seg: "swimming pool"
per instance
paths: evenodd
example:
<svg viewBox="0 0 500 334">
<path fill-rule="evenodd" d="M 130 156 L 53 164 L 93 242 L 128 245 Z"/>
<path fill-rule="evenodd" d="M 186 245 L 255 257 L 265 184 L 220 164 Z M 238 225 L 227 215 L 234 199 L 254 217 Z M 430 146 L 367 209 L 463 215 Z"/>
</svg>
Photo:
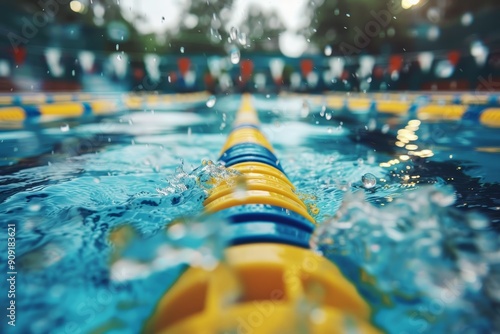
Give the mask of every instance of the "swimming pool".
<svg viewBox="0 0 500 334">
<path fill-rule="evenodd" d="M 316 221 L 325 222 L 317 232 L 314 241 L 327 257 L 338 263 L 375 308 L 374 322 L 389 333 L 486 332 L 495 325 L 495 307 L 498 302 L 498 223 L 500 212 L 497 165 L 500 142 L 497 129 L 469 119 L 462 120 L 418 119 L 418 111 L 401 114 L 376 113 L 370 104 L 349 110 L 335 105 L 328 96 L 291 95 L 285 96 L 255 95 L 254 103 L 262 122 L 262 130 L 276 149 L 280 162 L 306 202 L 315 204 L 319 210 Z M 168 258 L 159 265 L 154 261 L 159 247 L 166 246 L 180 257 L 193 240 L 181 240 L 172 245 L 157 233 L 174 220 L 196 215 L 203 207 L 204 189 L 195 180 L 226 174 L 222 167 L 207 168 L 202 160 L 216 160 L 224 143 L 240 102 L 240 95 L 207 97 L 194 102 L 163 103 L 152 108 L 123 110 L 115 115 L 28 123 L 17 129 L 0 132 L 2 159 L 0 186 L 0 215 L 3 222 L 16 225 L 16 251 L 19 269 L 17 280 L 18 321 L 16 331 L 40 333 L 138 332 L 161 296 L 184 268 L 179 258 Z M 128 225 L 137 231 L 125 233 L 123 250 L 117 240 L 109 242 L 111 230 Z M 376 177 L 376 186 L 365 184 L 369 173 Z M 219 243 L 203 244 L 217 254 Z"/>
</svg>

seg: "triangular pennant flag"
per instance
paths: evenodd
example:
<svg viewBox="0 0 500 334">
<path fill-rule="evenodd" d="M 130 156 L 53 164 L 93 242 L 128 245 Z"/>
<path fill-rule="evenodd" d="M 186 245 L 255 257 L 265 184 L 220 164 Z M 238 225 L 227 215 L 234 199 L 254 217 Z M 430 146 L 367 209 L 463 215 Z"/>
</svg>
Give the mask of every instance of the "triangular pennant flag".
<svg viewBox="0 0 500 334">
<path fill-rule="evenodd" d="M 211 75 L 213 78 L 217 78 L 220 76 L 221 72 L 221 61 L 220 57 L 219 57 L 213 56 L 215 57 L 209 57 L 207 61 L 209 70 Z"/>
<path fill-rule="evenodd" d="M 319 79 L 319 77 L 317 73 L 313 71 L 311 71 L 307 76 L 307 82 L 309 87 L 316 87 L 318 83 Z"/>
<path fill-rule="evenodd" d="M 471 54 L 474 58 L 478 66 L 481 67 L 485 65 L 489 54 L 489 50 L 483 43 L 479 41 L 476 41 L 472 43 L 471 48 Z"/>
<path fill-rule="evenodd" d="M 261 73 L 257 73 L 254 77 L 254 81 L 258 89 L 262 89 L 265 88 L 266 82 L 267 80 L 265 74 Z"/>
<path fill-rule="evenodd" d="M 184 76 L 184 80 L 187 87 L 192 87 L 196 81 L 196 72 L 191 70 L 189 71 L 188 71 L 182 76 Z"/>
<path fill-rule="evenodd" d="M 17 66 L 22 65 L 25 61 L 27 52 L 25 47 L 15 47 L 13 51 L 14 61 Z"/>
<path fill-rule="evenodd" d="M 251 77 L 253 72 L 253 68 L 254 66 L 252 61 L 250 60 L 244 60 L 240 62 L 240 68 L 241 78 L 243 82 L 244 82 L 248 81 Z"/>
<path fill-rule="evenodd" d="M 129 63 L 128 65 L 128 55 L 124 53 L 114 53 L 110 55 L 110 60 L 113 67 L 114 73 L 115 74 L 117 78 L 122 79 L 127 75 Z"/>
<path fill-rule="evenodd" d="M 49 70 L 51 75 L 55 77 L 60 77 L 64 75 L 65 70 L 61 63 L 62 52 L 61 50 L 57 48 L 50 47 L 45 50 L 45 56 Z"/>
<path fill-rule="evenodd" d="M 344 59 L 339 57 L 335 57 L 330 59 L 329 62 L 330 69 L 334 78 L 338 78 L 342 75 L 344 68 L 345 64 L 345 60 Z"/>
<path fill-rule="evenodd" d="M 455 66 L 459 63 L 460 59 L 460 52 L 456 50 L 453 50 L 448 53 L 448 59 L 450 63 L 454 66 Z"/>
<path fill-rule="evenodd" d="M 161 79 L 160 66 L 160 60 L 157 54 L 146 54 L 144 57 L 144 62 L 147 73 L 150 78 L 155 81 L 159 81 Z"/>
<path fill-rule="evenodd" d="M 373 56 L 365 55 L 360 57 L 360 66 L 358 72 L 358 76 L 361 78 L 365 78 L 371 75 L 373 68 L 375 64 L 375 59 Z"/>
<path fill-rule="evenodd" d="M 432 65 L 434 58 L 434 54 L 431 52 L 420 52 L 417 57 L 420 67 L 423 72 L 429 72 L 432 66 Z"/>
<path fill-rule="evenodd" d="M 276 83 L 281 83 L 284 67 L 285 64 L 283 60 L 279 58 L 275 58 L 271 60 L 270 61 L 269 65 L 270 67 L 271 75 L 273 79 Z"/>
<path fill-rule="evenodd" d="M 191 63 L 191 61 L 190 59 L 186 57 L 181 57 L 183 58 L 179 58 L 178 61 L 177 60 L 179 70 L 182 76 L 185 77 L 186 73 L 189 71 Z"/>
<path fill-rule="evenodd" d="M 78 54 L 78 60 L 83 71 L 87 73 L 91 73 L 93 70 L 95 59 L 95 55 L 93 52 L 89 51 L 80 51 Z"/>
<path fill-rule="evenodd" d="M 314 66 L 313 60 L 311 59 L 304 59 L 300 61 L 301 72 L 303 76 L 303 77 L 307 77 L 308 74 L 313 70 Z"/>
<path fill-rule="evenodd" d="M 6 77 L 10 76 L 11 70 L 10 66 L 8 61 L 4 59 L 0 59 L 0 77 Z"/>
<path fill-rule="evenodd" d="M 403 61 L 403 57 L 400 55 L 392 55 L 389 60 L 389 72 L 391 73 L 400 71 L 401 67 L 402 69 Z"/>
</svg>

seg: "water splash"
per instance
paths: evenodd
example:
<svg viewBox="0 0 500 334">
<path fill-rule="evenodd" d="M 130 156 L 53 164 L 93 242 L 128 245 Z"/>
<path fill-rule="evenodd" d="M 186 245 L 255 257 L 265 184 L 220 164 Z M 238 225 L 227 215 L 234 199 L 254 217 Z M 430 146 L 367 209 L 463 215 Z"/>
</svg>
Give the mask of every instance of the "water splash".
<svg viewBox="0 0 500 334">
<path fill-rule="evenodd" d="M 184 264 L 201 267 L 207 270 L 213 270 L 222 258 L 222 252 L 227 243 L 228 234 L 225 229 L 226 224 L 225 220 L 214 216 L 194 216 L 190 218 L 178 218 L 169 225 L 166 232 L 161 230 L 145 241 L 143 235 L 132 226 L 128 225 L 120 228 L 112 233 L 110 239 L 115 246 L 115 251 L 112 257 L 112 265 L 111 270 L 113 279 L 117 281 L 124 281 L 148 277 L 153 273 Z M 193 202 L 193 198 L 201 198 L 196 203 L 196 210 L 183 211 L 188 214 L 194 212 L 200 212 L 202 208 L 202 200 L 206 198 L 209 190 L 223 182 L 230 183 L 234 180 L 238 180 L 239 173 L 225 168 L 222 164 L 209 161 L 204 161 L 201 166 L 188 173 L 184 172 L 182 163 L 177 169 L 175 174 L 167 180 L 169 186 L 156 190 L 174 205 L 179 205 L 185 202 Z"/>
<path fill-rule="evenodd" d="M 112 232 L 110 239 L 115 246 L 115 251 L 112 256 L 111 277 L 114 281 L 126 281 L 148 277 L 154 273 L 185 264 L 196 267 L 200 267 L 206 270 L 214 270 L 223 256 L 223 252 L 227 244 L 227 235 L 224 231 L 227 223 L 222 219 L 210 216 L 198 216 L 171 224 L 167 229 L 156 234 L 152 237 L 146 237 L 138 233 L 130 227 L 126 226 Z"/>
<path fill-rule="evenodd" d="M 446 332 L 457 332 L 457 323 L 448 320 L 456 317 L 467 316 L 470 328 L 477 329 L 478 334 L 493 316 L 486 311 L 499 301 L 498 294 L 492 292 L 497 284 L 491 284 L 499 275 L 498 257 L 499 239 L 495 233 L 485 228 L 490 223 L 483 217 L 474 213 L 465 214 L 449 206 L 454 202 L 455 194 L 451 187 L 428 186 L 408 192 L 385 207 L 377 208 L 366 201 L 364 192 L 346 193 L 344 200 L 336 215 L 317 228 L 311 241 L 312 247 L 334 261 L 341 259 L 352 263 L 376 279 L 376 288 L 389 296 L 404 295 L 404 300 L 392 297 L 392 303 L 399 304 L 391 312 L 401 312 L 408 309 L 407 302 L 414 303 L 416 312 L 436 302 L 436 298 L 441 298 L 439 312 L 434 312 L 435 321 L 446 328 Z M 411 319 L 399 331 L 411 331 Z M 391 311 L 381 311 L 386 317 Z"/>
<path fill-rule="evenodd" d="M 64 124 L 60 126 L 61 133 L 62 132 L 68 132 L 70 130 L 70 126 L 68 124 Z"/>
</svg>

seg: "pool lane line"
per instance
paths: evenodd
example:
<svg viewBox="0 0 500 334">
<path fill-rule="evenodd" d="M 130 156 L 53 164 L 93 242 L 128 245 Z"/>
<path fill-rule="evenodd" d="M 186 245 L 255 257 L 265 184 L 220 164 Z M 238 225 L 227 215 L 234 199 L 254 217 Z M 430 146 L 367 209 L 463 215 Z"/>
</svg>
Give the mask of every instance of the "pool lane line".
<svg viewBox="0 0 500 334">
<path fill-rule="evenodd" d="M 141 92 L 133 93 L 98 93 L 82 92 L 70 93 L 66 92 L 52 93 L 26 93 L 4 94 L 0 94 L 0 106 L 14 106 L 37 105 L 58 103 L 79 102 L 87 102 L 99 100 L 109 100 L 111 101 L 122 100 L 126 101 L 130 98 L 148 103 L 169 102 L 189 102 L 199 98 L 203 98 L 209 95 L 208 92 L 200 91 L 200 92 L 169 94 L 155 93 L 157 92 L 145 93 Z"/>
<path fill-rule="evenodd" d="M 310 319 L 308 315 L 297 315 L 298 304 L 312 297 L 315 309 L 321 313 L 321 321 L 305 321 L 308 333 L 343 333 L 347 322 L 362 333 L 377 333 L 381 332 L 370 323 L 372 310 L 350 281 L 346 279 L 336 265 L 310 249 L 309 239 L 315 227 L 315 221 L 307 210 L 307 205 L 301 201 L 294 192 L 294 187 L 278 162 L 271 145 L 259 130 L 260 123 L 250 95 L 243 95 L 241 106 L 237 113 L 233 128 L 220 154 L 220 161 L 241 173 L 215 188 L 204 202 L 206 211 L 228 221 L 229 246 L 225 250 L 225 262 L 209 272 L 197 267 L 189 267 L 163 296 L 143 329 L 143 333 L 217 333 L 231 330 L 243 333 L 295 333 L 299 325 L 294 321 L 298 318 Z M 232 303 L 224 303 L 224 299 L 235 289 L 235 274 L 240 284 L 241 296 Z M 322 292 L 317 295 L 309 289 L 318 289 Z"/>
<path fill-rule="evenodd" d="M 41 94 L 32 95 L 25 99 L 22 96 L 10 97 L 11 99 L 18 98 L 27 103 L 0 107 L 0 122 L 21 122 L 27 120 L 45 116 L 71 118 L 76 118 L 93 115 L 98 116 L 118 113 L 126 110 L 135 109 L 152 108 L 167 104 L 178 103 L 190 103 L 204 101 L 208 95 L 206 92 L 179 94 L 119 94 L 113 97 L 104 98 L 101 94 L 92 99 L 90 94 L 79 94 L 78 96 L 88 99 L 85 101 L 76 101 L 62 102 L 62 98 L 57 99 L 60 102 L 49 103 L 49 99 L 54 99 L 54 96 Z M 68 98 L 74 95 L 60 95 Z M 6 102 L 6 96 L 2 96 Z"/>
<path fill-rule="evenodd" d="M 500 127 L 500 108 L 497 95 L 478 97 L 469 94 L 459 101 L 466 101 L 471 104 L 442 103 L 443 99 L 441 96 L 439 102 L 436 97 L 425 99 L 412 99 L 402 100 L 381 98 L 365 97 L 327 96 L 324 97 L 307 95 L 302 96 L 309 99 L 314 103 L 320 105 L 324 105 L 334 110 L 342 110 L 356 114 L 363 114 L 369 112 L 374 112 L 384 114 L 391 114 L 401 116 L 413 116 L 421 120 L 428 121 L 466 121 L 472 123 L 480 124 L 484 126 L 497 128 Z M 452 101 L 452 96 L 448 96 L 447 100 Z M 475 105 L 474 101 L 482 102 Z M 494 99 L 495 103 L 491 102 Z M 421 98 L 424 96 L 417 96 Z"/>
<path fill-rule="evenodd" d="M 124 109 L 123 108 L 122 104 L 112 101 L 104 100 L 100 101 L 84 102 L 71 102 L 48 104 L 33 105 L 4 107 L 0 107 L 0 122 L 11 121 L 22 121 L 39 117 L 48 116 L 54 116 L 68 118 L 75 118 L 93 115 L 103 115 L 116 113 Z"/>
</svg>

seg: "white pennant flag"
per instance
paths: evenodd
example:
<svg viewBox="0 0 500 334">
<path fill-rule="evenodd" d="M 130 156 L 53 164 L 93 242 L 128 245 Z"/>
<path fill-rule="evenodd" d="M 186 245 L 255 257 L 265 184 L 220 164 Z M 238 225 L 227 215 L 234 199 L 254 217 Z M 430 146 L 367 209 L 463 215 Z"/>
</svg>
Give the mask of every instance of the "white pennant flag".
<svg viewBox="0 0 500 334">
<path fill-rule="evenodd" d="M 285 65 L 283 60 L 278 58 L 275 58 L 270 61 L 270 69 L 273 80 L 275 80 L 275 81 L 281 78 L 283 73 L 284 65 Z"/>
<path fill-rule="evenodd" d="M 155 81 L 160 81 L 161 76 L 160 69 L 160 60 L 157 54 L 146 54 L 144 57 L 145 68 L 150 78 Z"/>
<path fill-rule="evenodd" d="M 8 61 L 3 59 L 0 59 L 0 77 L 6 77 L 10 76 L 11 70 L 10 71 L 10 66 Z"/>
<path fill-rule="evenodd" d="M 212 77 L 216 78 L 220 76 L 221 72 L 221 59 L 218 57 L 210 57 L 207 61 L 209 70 Z"/>
<path fill-rule="evenodd" d="M 423 72 L 429 72 L 432 66 L 433 60 L 434 60 L 434 56 L 432 52 L 422 52 L 417 56 L 420 67 Z"/>
<path fill-rule="evenodd" d="M 471 44 L 471 50 L 470 48 L 471 55 L 475 58 L 476 64 L 480 67 L 484 66 L 486 63 L 489 52 L 489 50 L 483 43 L 479 41 L 476 41 Z"/>
<path fill-rule="evenodd" d="M 297 72 L 293 72 L 295 73 L 292 73 L 290 79 L 291 83 L 290 84 L 291 88 L 299 88 L 301 84 L 301 74 Z"/>
<path fill-rule="evenodd" d="M 124 53 L 119 53 L 117 52 L 110 55 L 110 57 L 111 62 L 115 75 L 120 79 L 124 79 L 127 74 L 129 65 L 128 62 L 128 55 Z"/>
<path fill-rule="evenodd" d="M 375 59 L 373 56 L 365 55 L 360 57 L 360 66 L 358 72 L 359 77 L 361 78 L 365 78 L 371 75 L 373 68 L 375 64 Z"/>
<path fill-rule="evenodd" d="M 45 50 L 45 56 L 48 66 L 50 73 L 55 77 L 60 77 L 64 75 L 65 70 L 60 61 L 61 59 L 62 54 L 61 50 L 57 48 L 50 47 Z"/>
<path fill-rule="evenodd" d="M 258 89 L 262 89 L 265 87 L 266 83 L 266 78 L 265 74 L 261 73 L 256 73 L 254 77 L 254 81 Z"/>
<path fill-rule="evenodd" d="M 311 71 L 307 76 L 307 82 L 309 87 L 316 87 L 318 83 L 319 79 L 319 77 L 317 73 L 313 71 Z"/>
<path fill-rule="evenodd" d="M 190 70 L 185 74 L 184 79 L 185 83 L 187 87 L 192 87 L 194 84 L 196 80 L 196 72 L 191 70 Z"/>
<path fill-rule="evenodd" d="M 329 63 L 330 69 L 332 73 L 332 76 L 335 78 L 341 77 L 342 74 L 344 69 L 345 61 L 343 58 L 338 57 L 334 57 L 334 58 L 329 59 Z"/>
<path fill-rule="evenodd" d="M 93 52 L 89 51 L 80 51 L 78 54 L 78 60 L 83 71 L 87 73 L 91 72 L 93 68 L 95 60 L 95 55 Z"/>
</svg>

